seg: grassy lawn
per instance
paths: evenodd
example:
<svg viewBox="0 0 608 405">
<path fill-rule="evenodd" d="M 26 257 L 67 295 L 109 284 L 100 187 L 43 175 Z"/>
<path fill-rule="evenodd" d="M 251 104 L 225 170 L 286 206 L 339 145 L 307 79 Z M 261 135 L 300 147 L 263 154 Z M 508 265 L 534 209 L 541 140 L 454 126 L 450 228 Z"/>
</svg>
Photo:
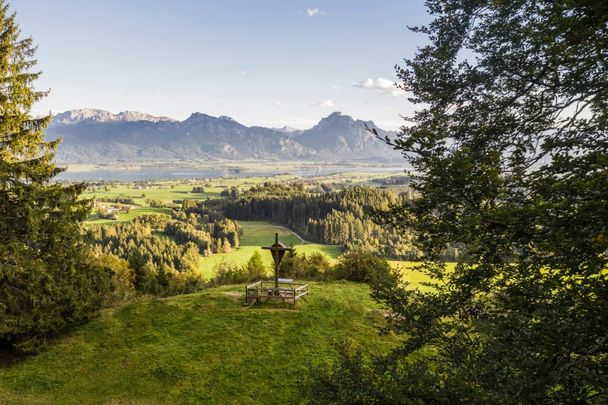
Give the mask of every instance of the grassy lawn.
<svg viewBox="0 0 608 405">
<path fill-rule="evenodd" d="M 383 352 L 393 346 L 397 340 L 391 336 L 379 336 L 377 327 L 384 323 L 383 313 L 369 297 L 369 288 L 365 285 L 349 283 L 312 283 L 310 296 L 291 311 L 264 306 L 244 309 L 242 305 L 242 286 L 231 286 L 208 290 L 201 293 L 164 299 L 149 299 L 104 312 L 101 317 L 81 327 L 40 354 L 12 364 L 0 365 L 0 404 L 38 403 L 45 404 L 134 403 L 138 404 L 179 403 L 251 404 L 256 403 L 299 403 L 299 388 L 309 365 L 330 361 L 335 357 L 335 342 L 345 338 L 353 340 L 365 351 Z"/>
</svg>

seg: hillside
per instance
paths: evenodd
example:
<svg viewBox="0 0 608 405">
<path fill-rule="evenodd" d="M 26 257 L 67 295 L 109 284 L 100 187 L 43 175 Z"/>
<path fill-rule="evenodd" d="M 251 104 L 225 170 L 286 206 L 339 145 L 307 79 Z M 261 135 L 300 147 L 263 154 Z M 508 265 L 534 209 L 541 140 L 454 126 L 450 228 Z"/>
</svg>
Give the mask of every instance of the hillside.
<svg viewBox="0 0 608 405">
<path fill-rule="evenodd" d="M 55 116 L 47 132 L 48 139 L 64 138 L 58 149 L 57 158 L 60 163 L 95 163 L 99 164 L 120 163 L 179 162 L 199 162 L 222 159 L 234 160 L 253 159 L 278 160 L 313 160 L 339 162 L 355 160 L 368 161 L 399 159 L 400 155 L 365 130 L 365 122 L 336 112 L 321 120 L 319 124 L 308 130 L 297 130 L 290 128 L 274 129 L 256 126 L 248 127 L 227 116 L 216 117 L 196 112 L 182 122 L 163 117 L 157 117 L 143 113 L 127 111 L 116 114 L 101 110 L 85 109 L 68 111 Z M 378 129 L 382 135 L 391 133 Z M 376 127 L 370 120 L 367 125 Z"/>
<path fill-rule="evenodd" d="M 366 351 L 383 352 L 396 343 L 392 336 L 379 336 L 377 328 L 384 323 L 383 312 L 369 299 L 369 288 L 365 285 L 346 283 L 313 283 L 310 297 L 292 309 L 280 309 L 261 306 L 245 309 L 242 305 L 242 286 L 232 286 L 208 290 L 198 294 L 161 299 L 144 300 L 104 312 L 100 318 L 78 328 L 72 334 L 61 339 L 43 353 L 18 362 L 0 364 L 0 404 L 30 403 L 202 403 L 287 403 L 298 402 L 300 386 L 309 364 L 331 361 L 335 355 L 334 343 L 343 338 L 351 339 Z"/>
</svg>

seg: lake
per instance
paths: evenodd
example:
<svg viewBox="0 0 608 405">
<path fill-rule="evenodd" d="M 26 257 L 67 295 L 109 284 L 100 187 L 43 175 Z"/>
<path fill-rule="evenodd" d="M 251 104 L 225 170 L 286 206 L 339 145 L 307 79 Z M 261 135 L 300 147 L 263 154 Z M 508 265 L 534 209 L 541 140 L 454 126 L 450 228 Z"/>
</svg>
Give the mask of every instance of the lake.
<svg viewBox="0 0 608 405">
<path fill-rule="evenodd" d="M 260 177 L 287 174 L 304 177 L 321 176 L 354 171 L 358 172 L 403 173 L 404 167 L 374 166 L 332 165 L 330 166 L 282 168 L 257 170 L 211 169 L 163 168 L 144 168 L 137 170 L 107 170 L 103 169 L 84 171 L 68 171 L 62 173 L 55 178 L 61 181 L 134 181 L 157 180 L 188 179 L 231 177 Z"/>
</svg>

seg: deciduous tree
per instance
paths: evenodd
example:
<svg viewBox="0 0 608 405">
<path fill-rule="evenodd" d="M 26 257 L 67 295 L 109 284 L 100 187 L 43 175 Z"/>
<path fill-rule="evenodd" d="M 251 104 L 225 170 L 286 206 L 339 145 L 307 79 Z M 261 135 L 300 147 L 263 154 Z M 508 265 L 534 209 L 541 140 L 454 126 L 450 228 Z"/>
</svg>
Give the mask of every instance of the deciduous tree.
<svg viewBox="0 0 608 405">
<path fill-rule="evenodd" d="M 436 285 L 429 291 L 406 290 L 395 278 L 376 284 L 374 296 L 388 305 L 391 312 L 389 330 L 405 335 L 402 345 L 390 356 L 379 359 L 365 372 L 358 371 L 360 357 L 348 355 L 333 376 L 358 373 L 366 379 L 355 384 L 360 397 L 383 403 L 426 401 L 500 403 L 578 403 L 608 397 L 608 279 L 607 268 L 608 229 L 608 3 L 602 0 L 542 1 L 519 0 L 495 1 L 427 0 L 427 5 L 435 19 L 427 26 L 413 30 L 428 35 L 430 42 L 398 71 L 404 89 L 419 108 L 396 139 L 386 140 L 402 151 L 416 174 L 412 184 L 418 196 L 412 203 L 394 207 L 383 219 L 392 225 L 412 230 L 427 260 L 419 269 L 427 273 Z M 461 246 L 461 256 L 454 270 L 438 259 L 449 243 Z"/>
</svg>

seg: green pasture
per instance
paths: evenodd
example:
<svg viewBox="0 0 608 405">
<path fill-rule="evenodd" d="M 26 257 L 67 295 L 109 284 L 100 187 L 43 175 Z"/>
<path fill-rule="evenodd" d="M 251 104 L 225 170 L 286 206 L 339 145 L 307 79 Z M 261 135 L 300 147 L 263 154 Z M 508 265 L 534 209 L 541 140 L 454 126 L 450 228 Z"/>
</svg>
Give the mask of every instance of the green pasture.
<svg viewBox="0 0 608 405">
<path fill-rule="evenodd" d="M 385 322 L 383 310 L 370 299 L 368 285 L 342 282 L 310 284 L 310 296 L 292 308 L 257 306 L 247 309 L 243 305 L 243 285 L 222 287 L 195 294 L 161 299 L 145 299 L 102 312 L 101 317 L 82 326 L 52 344 L 43 353 L 23 359 L 3 360 L 0 364 L 0 404 L 143 404 L 176 403 L 251 404 L 263 403 L 276 404 L 298 403 L 302 400 L 299 388 L 310 365 L 332 361 L 336 356 L 335 344 L 342 339 L 350 339 L 365 352 L 383 353 L 396 344 L 396 337 L 379 335 L 379 329 Z"/>
<path fill-rule="evenodd" d="M 109 186 L 107 191 L 103 186 L 94 187 L 94 190 L 89 189 L 87 192 L 82 194 L 82 198 L 106 198 L 127 197 L 131 198 L 139 205 L 146 205 L 146 199 L 156 199 L 169 203 L 175 200 L 191 199 L 198 200 L 204 200 L 208 198 L 218 198 L 222 188 L 217 186 L 205 188 L 205 193 L 192 193 L 192 188 L 196 186 L 204 186 L 203 182 L 188 184 L 182 184 L 174 182 L 168 182 L 142 189 L 139 189 L 130 184 L 122 184 Z"/>
<path fill-rule="evenodd" d="M 109 183 L 105 185 L 90 185 L 86 192 L 82 194 L 82 198 L 107 198 L 126 197 L 133 198 L 136 204 L 141 205 L 146 205 L 146 199 L 155 199 L 170 203 L 175 200 L 191 199 L 198 200 L 205 200 L 209 198 L 219 198 L 222 191 L 233 186 L 243 190 L 249 189 L 253 186 L 269 181 L 278 182 L 292 180 L 297 177 L 290 175 L 276 175 L 278 176 L 266 177 L 222 178 L 209 179 L 209 181 L 197 180 L 178 180 L 152 181 L 148 184 L 144 186 L 134 183 Z M 204 187 L 205 193 L 192 193 L 193 187 Z"/>
<path fill-rule="evenodd" d="M 273 262 L 271 254 L 267 251 L 261 249 L 261 247 L 271 245 L 274 241 L 275 233 L 279 233 L 279 239 L 284 243 L 295 248 L 297 252 L 308 254 L 314 252 L 320 252 L 325 254 L 332 260 L 337 258 L 341 253 L 341 248 L 337 245 L 326 245 L 303 242 L 290 230 L 284 227 L 275 225 L 264 221 L 238 221 L 239 226 L 243 231 L 243 235 L 240 241 L 240 245 L 238 249 L 234 249 L 228 253 L 215 254 L 209 257 L 201 257 L 201 262 L 200 269 L 204 276 L 209 278 L 213 275 L 213 271 L 216 266 L 223 262 L 233 265 L 240 265 L 245 264 L 256 250 L 259 250 L 266 266 L 270 271 L 273 266 Z"/>
<path fill-rule="evenodd" d="M 114 224 L 120 222 L 127 222 L 139 216 L 147 215 L 152 214 L 160 214 L 171 215 L 171 208 L 162 208 L 140 207 L 131 209 L 129 212 L 123 213 L 119 213 L 118 220 L 100 219 L 95 214 L 91 214 L 84 224 L 89 225 L 95 225 Z"/>
<path fill-rule="evenodd" d="M 240 242 L 241 246 L 267 246 L 275 242 L 275 233 L 279 233 L 279 239 L 288 246 L 294 246 L 302 243 L 300 239 L 290 230 L 282 226 L 277 226 L 265 221 L 238 221 L 239 226 L 243 231 L 243 236 Z"/>
</svg>

